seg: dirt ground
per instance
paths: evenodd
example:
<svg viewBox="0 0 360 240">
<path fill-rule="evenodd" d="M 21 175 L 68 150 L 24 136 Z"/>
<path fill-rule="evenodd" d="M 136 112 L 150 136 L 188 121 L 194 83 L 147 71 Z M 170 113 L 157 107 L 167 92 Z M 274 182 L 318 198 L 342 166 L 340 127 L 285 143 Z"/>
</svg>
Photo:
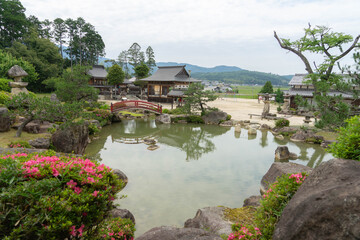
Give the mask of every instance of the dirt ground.
<svg viewBox="0 0 360 240">
<path fill-rule="evenodd" d="M 275 126 L 275 120 L 270 120 L 264 119 L 262 120 L 260 116 L 254 116 L 250 119 L 249 114 L 254 114 L 261 115 L 264 105 L 264 104 L 261 100 L 259 104 L 257 99 L 252 99 L 228 98 L 220 98 L 207 104 L 208 106 L 217 108 L 231 115 L 233 120 L 249 120 L 254 123 L 266 124 L 272 127 Z M 276 109 L 277 105 L 271 103 L 270 112 L 271 113 L 277 114 L 277 117 L 284 117 L 290 121 L 290 126 L 300 126 L 304 125 L 304 117 L 278 114 Z M 171 104 L 166 104 L 162 103 L 163 108 L 171 109 Z M 312 122 L 307 126 L 313 126 L 314 122 Z M 105 101 L 109 103 L 110 105 L 110 101 Z"/>
</svg>

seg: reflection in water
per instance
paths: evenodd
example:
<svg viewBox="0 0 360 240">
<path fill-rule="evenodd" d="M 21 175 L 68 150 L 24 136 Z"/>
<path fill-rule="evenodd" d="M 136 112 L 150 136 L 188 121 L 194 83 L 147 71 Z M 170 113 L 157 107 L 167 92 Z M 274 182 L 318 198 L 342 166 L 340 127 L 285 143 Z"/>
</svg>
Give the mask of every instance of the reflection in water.
<svg viewBox="0 0 360 240">
<path fill-rule="evenodd" d="M 221 205 L 231 207 L 241 207 L 243 200 L 248 196 L 258 194 L 261 179 L 274 161 L 274 152 L 279 144 L 288 146 L 289 151 L 299 155 L 299 159 L 289 161 L 313 167 L 332 158 L 331 154 L 327 153 L 317 145 L 303 143 L 289 142 L 287 138 L 280 141 L 267 131 L 258 131 L 257 135 L 248 136 L 246 129 L 239 133 L 233 133 L 234 128 L 205 125 L 181 124 L 156 124 L 154 120 L 130 120 L 104 127 L 99 134 L 98 139 L 94 139 L 86 149 L 86 153 L 89 157 L 98 159 L 108 166 L 122 170 L 129 177 L 129 183 L 121 193 L 129 197 L 116 202 L 123 208 L 129 209 L 135 216 L 136 222 L 137 236 L 155 226 L 168 225 L 182 226 L 186 219 L 193 217 L 197 209 L 209 206 Z M 152 151 L 147 150 L 148 146 L 143 143 L 144 139 L 155 139 L 160 149 Z M 141 143 L 139 144 L 123 144 L 125 143 Z"/>
</svg>

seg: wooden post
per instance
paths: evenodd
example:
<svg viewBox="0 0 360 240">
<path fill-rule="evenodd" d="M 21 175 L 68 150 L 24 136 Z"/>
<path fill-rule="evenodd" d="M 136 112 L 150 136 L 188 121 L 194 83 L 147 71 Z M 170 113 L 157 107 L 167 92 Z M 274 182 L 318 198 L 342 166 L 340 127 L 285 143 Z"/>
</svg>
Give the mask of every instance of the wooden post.
<svg viewBox="0 0 360 240">
<path fill-rule="evenodd" d="M 113 113 L 113 103 L 111 103 L 111 113 Z"/>
</svg>

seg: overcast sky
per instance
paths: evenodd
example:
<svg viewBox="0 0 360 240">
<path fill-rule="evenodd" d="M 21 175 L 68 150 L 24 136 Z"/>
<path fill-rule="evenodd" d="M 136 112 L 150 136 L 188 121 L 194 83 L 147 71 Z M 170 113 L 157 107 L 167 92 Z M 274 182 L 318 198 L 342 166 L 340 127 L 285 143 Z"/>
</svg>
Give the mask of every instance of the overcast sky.
<svg viewBox="0 0 360 240">
<path fill-rule="evenodd" d="M 35 15 L 41 20 L 47 19 L 52 20 L 59 17 L 64 19 L 82 17 L 88 22 L 92 24 L 101 35 L 106 45 L 106 57 L 115 59 L 122 50 L 127 50 L 133 42 L 138 42 L 144 51 L 150 45 L 154 49 L 156 61 L 171 62 L 184 62 L 207 67 L 219 65 L 237 66 L 244 69 L 282 74 L 304 73 L 304 66 L 300 59 L 293 54 L 281 49 L 272 34 L 275 29 L 280 37 L 294 39 L 301 37 L 303 30 L 309 22 L 313 25 L 325 25 L 330 27 L 335 31 L 357 36 L 360 32 L 360 0 L 151 0 L 61 0 L 20 0 L 26 10 L 26 16 Z M 349 58 L 346 63 L 351 63 Z"/>
</svg>

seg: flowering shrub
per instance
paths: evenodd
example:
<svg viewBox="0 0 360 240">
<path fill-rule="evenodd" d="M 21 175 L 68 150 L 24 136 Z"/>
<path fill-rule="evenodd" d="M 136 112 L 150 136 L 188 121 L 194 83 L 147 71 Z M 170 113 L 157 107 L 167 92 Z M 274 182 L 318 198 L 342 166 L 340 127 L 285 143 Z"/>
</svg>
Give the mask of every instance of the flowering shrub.
<svg viewBox="0 0 360 240">
<path fill-rule="evenodd" d="M 279 128 L 286 127 L 290 125 L 290 121 L 286 119 L 278 119 L 277 121 L 276 119 L 275 126 Z"/>
<path fill-rule="evenodd" d="M 252 239 L 256 240 L 260 239 L 261 235 L 262 235 L 259 228 L 251 226 L 239 224 L 240 223 L 237 223 L 232 225 L 232 229 L 233 233 L 232 233 L 228 236 L 228 240 L 239 239 L 254 240 Z"/>
<path fill-rule="evenodd" d="M 93 111 L 93 115 L 94 119 L 98 120 L 100 122 L 101 126 L 107 125 L 105 124 L 110 120 L 112 116 L 110 112 L 111 111 L 100 109 L 96 109 Z"/>
<path fill-rule="evenodd" d="M 19 153 L 0 157 L 0 186 L 1 190 L 0 197 L 0 238 L 19 239 L 71 239 L 78 238 L 90 239 L 98 233 L 99 229 L 97 225 L 102 222 L 109 210 L 113 208 L 113 202 L 116 194 L 122 189 L 123 185 L 110 168 L 87 159 L 71 157 L 55 157 L 50 151 L 41 156 L 34 154 Z"/>
<path fill-rule="evenodd" d="M 108 219 L 103 222 L 99 227 L 99 231 L 98 235 L 101 239 L 110 240 L 120 239 L 121 240 L 132 240 L 134 236 L 134 232 L 135 230 L 133 222 L 129 219 L 114 218 L 112 219 Z"/>
<path fill-rule="evenodd" d="M 279 220 L 283 210 L 306 178 L 306 173 L 299 173 L 297 174 L 285 174 L 277 179 L 277 181 L 270 185 L 268 191 L 263 195 L 263 199 L 260 201 L 261 205 L 257 209 L 255 216 L 255 223 L 261 230 L 264 239 L 271 239 L 276 225 Z"/>
<path fill-rule="evenodd" d="M 13 140 L 9 145 L 8 143 L 8 147 L 11 148 L 32 148 L 32 147 L 28 142 L 24 141 L 17 141 L 13 142 Z"/>
</svg>

